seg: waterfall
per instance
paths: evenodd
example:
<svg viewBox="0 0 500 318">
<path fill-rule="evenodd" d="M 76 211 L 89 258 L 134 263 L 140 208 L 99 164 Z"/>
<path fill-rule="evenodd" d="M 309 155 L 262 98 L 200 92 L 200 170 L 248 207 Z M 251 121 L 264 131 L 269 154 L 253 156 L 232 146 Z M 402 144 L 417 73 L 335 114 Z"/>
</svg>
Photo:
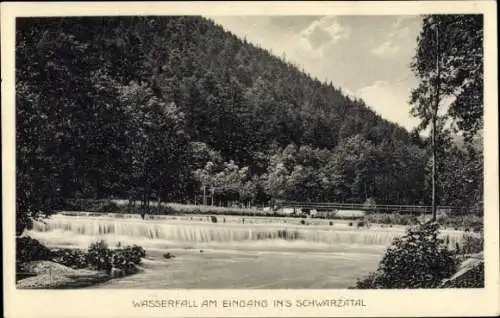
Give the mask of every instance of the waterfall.
<svg viewBox="0 0 500 318">
<path fill-rule="evenodd" d="M 56 215 L 42 222 L 35 222 L 32 232 L 39 233 L 63 232 L 69 234 L 84 236 L 110 238 L 114 236 L 141 239 L 185 243 L 224 243 L 262 241 L 300 241 L 308 243 L 319 243 L 331 245 L 340 244 L 375 245 L 390 245 L 393 239 L 405 233 L 403 228 L 383 228 L 357 229 L 340 224 L 333 226 L 308 226 L 296 224 L 285 223 L 281 220 L 275 220 L 273 224 L 265 220 L 260 223 L 248 221 L 243 224 L 235 223 L 236 218 L 231 219 L 226 223 L 211 223 L 203 216 L 193 219 L 192 217 L 160 218 L 145 220 L 133 217 L 119 218 L 107 215 L 99 217 L 91 216 L 81 216 Z M 452 247 L 462 239 L 462 232 L 456 231 L 448 231 L 441 234 L 447 239 Z"/>
</svg>

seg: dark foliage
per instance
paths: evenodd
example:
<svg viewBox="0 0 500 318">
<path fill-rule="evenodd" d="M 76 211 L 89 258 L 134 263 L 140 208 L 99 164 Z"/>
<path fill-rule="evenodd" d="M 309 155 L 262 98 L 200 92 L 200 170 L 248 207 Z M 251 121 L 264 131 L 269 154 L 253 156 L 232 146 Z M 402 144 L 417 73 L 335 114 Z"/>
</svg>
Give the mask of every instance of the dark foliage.
<svg viewBox="0 0 500 318">
<path fill-rule="evenodd" d="M 467 277 L 462 279 L 457 280 L 449 284 L 446 288 L 484 288 L 484 284 L 485 280 L 484 275 L 484 263 L 476 266 L 469 271 Z"/>
<path fill-rule="evenodd" d="M 457 266 L 457 258 L 453 251 L 448 250 L 443 240 L 438 238 L 438 233 L 439 225 L 436 223 L 428 223 L 417 227 L 408 229 L 407 233 L 402 237 L 396 238 L 386 252 L 376 272 L 371 274 L 366 278 L 361 280 L 356 283 L 356 288 L 371 289 L 392 289 L 415 288 L 437 288 L 443 280 L 450 277 L 455 273 Z"/>
<path fill-rule="evenodd" d="M 27 236 L 16 238 L 16 265 L 17 271 L 22 271 L 23 263 L 34 261 L 44 260 L 48 260 L 52 257 L 51 251 L 37 240 Z"/>
<path fill-rule="evenodd" d="M 463 238 L 462 248 L 458 251 L 462 254 L 473 254 L 482 252 L 484 249 L 484 239 L 483 235 L 479 236 L 472 235 L 468 234 L 465 234 Z"/>
<path fill-rule="evenodd" d="M 58 263 L 75 269 L 86 268 L 89 266 L 88 255 L 86 251 L 79 250 L 75 249 L 63 248 L 61 249 L 54 249 L 51 251 L 52 255 L 52 260 Z"/>
<path fill-rule="evenodd" d="M 56 249 L 52 250 L 52 260 L 63 265 L 74 268 L 88 268 L 110 272 L 113 267 L 120 270 L 127 274 L 135 273 L 137 270 L 136 265 L 140 264 L 142 259 L 146 256 L 145 250 L 141 247 L 136 245 L 123 247 L 123 248 L 110 249 L 104 241 L 98 241 L 90 245 L 87 251 L 71 249 Z"/>
<path fill-rule="evenodd" d="M 87 255 L 89 266 L 90 268 L 98 270 L 103 270 L 109 272 L 113 266 L 112 261 L 112 251 L 110 250 L 105 242 L 103 240 L 93 243 L 89 246 Z"/>
<path fill-rule="evenodd" d="M 122 270 L 128 274 L 135 273 L 137 270 L 136 265 L 140 264 L 142 258 L 146 256 L 145 250 L 141 247 L 135 245 L 132 247 L 128 247 L 116 249 L 111 252 L 111 263 L 112 267 Z"/>
</svg>

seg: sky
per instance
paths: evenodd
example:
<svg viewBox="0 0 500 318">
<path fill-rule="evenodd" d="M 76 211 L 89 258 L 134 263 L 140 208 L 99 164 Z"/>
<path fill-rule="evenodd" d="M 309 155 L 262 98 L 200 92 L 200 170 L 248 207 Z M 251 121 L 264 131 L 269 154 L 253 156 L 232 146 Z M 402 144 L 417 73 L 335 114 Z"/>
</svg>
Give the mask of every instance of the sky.
<svg viewBox="0 0 500 318">
<path fill-rule="evenodd" d="M 408 102 L 411 89 L 417 85 L 409 66 L 416 49 L 416 40 L 421 28 L 421 16 L 329 16 L 211 16 L 207 17 L 235 35 L 270 51 L 275 55 L 283 57 L 298 66 L 306 72 L 322 81 L 332 82 L 335 87 L 341 87 L 344 93 L 363 99 L 369 107 L 383 117 L 408 129 L 414 128 L 419 121 L 410 115 L 410 106 Z"/>
</svg>

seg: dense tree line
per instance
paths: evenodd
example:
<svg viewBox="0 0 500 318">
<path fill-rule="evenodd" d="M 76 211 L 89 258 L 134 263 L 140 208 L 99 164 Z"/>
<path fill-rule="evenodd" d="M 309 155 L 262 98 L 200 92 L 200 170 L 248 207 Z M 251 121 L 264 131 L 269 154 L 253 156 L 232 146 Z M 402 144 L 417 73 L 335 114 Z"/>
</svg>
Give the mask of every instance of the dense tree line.
<svg viewBox="0 0 500 318">
<path fill-rule="evenodd" d="M 32 213 L 57 209 L 66 198 L 107 198 L 114 197 L 141 199 L 146 206 L 149 200 L 190 201 L 204 192 L 211 203 L 234 201 L 260 203 L 273 199 L 321 201 L 363 202 L 370 199 L 380 203 L 409 204 L 428 203 L 429 180 L 427 171 L 430 157 L 427 140 L 383 119 L 367 107 L 362 100 L 343 95 L 340 88 L 321 82 L 268 52 L 239 39 L 207 18 L 178 16 L 174 17 L 127 17 L 25 18 L 17 20 L 16 43 L 16 88 L 17 196 L 18 210 Z M 482 182 L 481 151 L 456 143 L 442 151 L 451 158 L 443 167 L 441 204 L 471 204 L 482 196 L 470 198 L 470 187 L 477 189 Z M 464 114 L 459 98 L 454 107 L 455 114 Z M 457 180 L 456 168 L 470 172 L 459 176 L 468 180 Z M 459 124 L 466 128 L 472 124 L 463 119 Z"/>
</svg>

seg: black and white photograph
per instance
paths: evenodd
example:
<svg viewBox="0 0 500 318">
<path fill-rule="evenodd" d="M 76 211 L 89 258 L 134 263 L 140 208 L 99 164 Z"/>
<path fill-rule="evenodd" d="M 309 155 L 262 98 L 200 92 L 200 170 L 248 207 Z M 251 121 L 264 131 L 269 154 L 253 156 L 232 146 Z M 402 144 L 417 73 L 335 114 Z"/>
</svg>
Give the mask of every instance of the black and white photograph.
<svg viewBox="0 0 500 318">
<path fill-rule="evenodd" d="M 400 14 L 340 14 L 196 15 L 188 14 L 25 16 L 15 17 L 15 124 L 15 191 L 15 212 L 6 210 L 15 220 L 15 289 L 20 290 L 80 289 L 85 290 L 243 290 L 304 290 L 485 289 L 485 180 L 484 15 L 480 13 L 409 13 Z M 258 306 L 263 304 L 234 302 L 234 306 Z M 364 306 L 361 298 L 349 305 Z"/>
</svg>

